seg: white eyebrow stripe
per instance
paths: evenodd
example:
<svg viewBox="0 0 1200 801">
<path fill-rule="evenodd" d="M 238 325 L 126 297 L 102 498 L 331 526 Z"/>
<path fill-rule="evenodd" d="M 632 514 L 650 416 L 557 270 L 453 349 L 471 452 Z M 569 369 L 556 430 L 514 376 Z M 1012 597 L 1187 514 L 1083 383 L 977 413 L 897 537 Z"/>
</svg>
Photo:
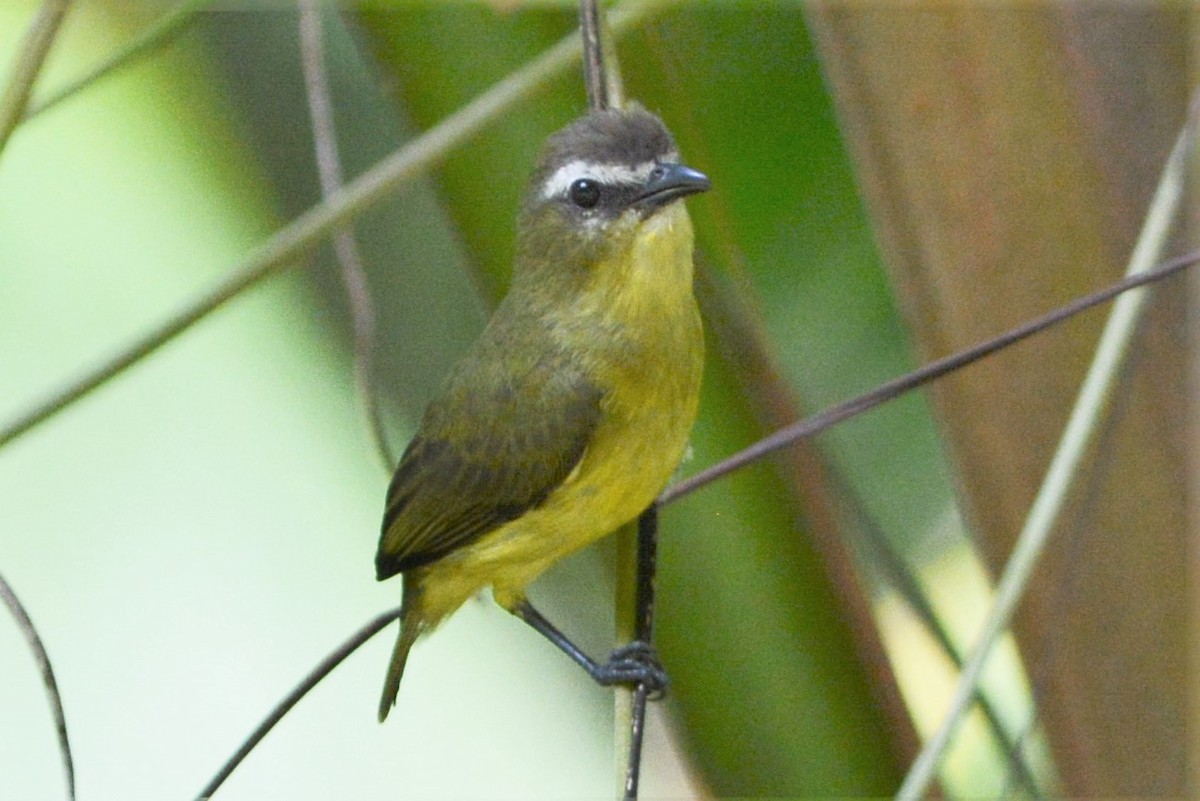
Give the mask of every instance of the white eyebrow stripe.
<svg viewBox="0 0 1200 801">
<path fill-rule="evenodd" d="M 543 184 L 541 195 L 544 200 L 565 194 L 572 183 L 581 178 L 591 178 L 603 184 L 639 184 L 644 183 L 657 162 L 651 161 L 631 167 L 624 165 L 599 163 L 582 160 L 574 160 L 563 165 L 548 177 Z"/>
</svg>

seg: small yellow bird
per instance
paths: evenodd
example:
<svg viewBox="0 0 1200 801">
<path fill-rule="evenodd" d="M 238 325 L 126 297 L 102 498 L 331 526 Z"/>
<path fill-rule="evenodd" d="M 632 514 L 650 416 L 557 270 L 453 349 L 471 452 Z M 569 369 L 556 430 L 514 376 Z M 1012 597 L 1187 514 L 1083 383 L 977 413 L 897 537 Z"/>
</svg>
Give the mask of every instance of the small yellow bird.
<svg viewBox="0 0 1200 801">
<path fill-rule="evenodd" d="M 550 565 L 638 517 L 664 488 L 682 458 L 697 409 L 703 362 L 702 326 L 693 293 L 693 229 L 681 198 L 710 188 L 707 177 L 681 164 L 672 136 L 657 117 L 636 106 L 590 113 L 548 138 L 521 207 L 511 288 L 471 350 L 455 365 L 430 405 L 390 484 L 376 561 L 378 580 L 403 574 L 401 628 L 388 671 L 379 710 L 381 722 L 394 704 L 408 655 L 415 640 L 489 585 L 497 602 L 542 632 L 604 684 L 631 682 L 642 674 L 627 661 L 598 665 L 580 652 L 526 601 L 525 588 Z"/>
</svg>

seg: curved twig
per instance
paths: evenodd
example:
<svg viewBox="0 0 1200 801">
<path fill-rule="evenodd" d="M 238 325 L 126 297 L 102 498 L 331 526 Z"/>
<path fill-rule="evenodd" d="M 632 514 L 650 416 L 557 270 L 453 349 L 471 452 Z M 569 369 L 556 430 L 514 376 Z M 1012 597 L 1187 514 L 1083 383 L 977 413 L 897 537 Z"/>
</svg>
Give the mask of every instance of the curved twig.
<svg viewBox="0 0 1200 801">
<path fill-rule="evenodd" d="M 67 787 L 67 797 L 73 801 L 75 797 L 75 777 L 72 753 L 68 737 L 63 704 L 48 654 L 33 622 L 8 582 L 0 575 L 0 598 L 8 608 L 28 644 L 41 673 L 56 730 L 58 743 L 63 765 L 64 776 Z"/>
<path fill-rule="evenodd" d="M 385 471 L 390 473 L 398 462 L 387 440 L 372 376 L 375 350 L 375 316 L 374 307 L 352 224 L 348 223 L 333 233 L 333 246 L 353 321 L 354 379 L 367 421 L 370 434 Z M 316 0 L 299 0 L 299 21 L 301 61 L 312 124 L 316 160 L 323 199 L 327 200 L 340 190 L 344 182 L 338 150 L 332 98 L 328 82 L 321 12 Z"/>
<path fill-rule="evenodd" d="M 275 705 L 256 729 L 250 734 L 197 795 L 198 800 L 210 798 L 244 759 L 276 724 L 310 691 L 347 657 L 378 633 L 400 617 L 400 607 L 377 615 L 347 639 L 325 658 L 286 696 Z"/>
</svg>

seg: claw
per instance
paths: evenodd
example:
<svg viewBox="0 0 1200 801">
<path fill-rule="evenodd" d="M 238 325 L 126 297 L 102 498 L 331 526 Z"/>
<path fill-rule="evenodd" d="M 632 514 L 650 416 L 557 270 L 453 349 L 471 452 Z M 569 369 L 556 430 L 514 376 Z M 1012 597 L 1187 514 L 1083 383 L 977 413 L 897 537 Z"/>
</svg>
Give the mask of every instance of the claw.
<svg viewBox="0 0 1200 801">
<path fill-rule="evenodd" d="M 640 641 L 633 641 L 615 650 L 605 664 L 599 666 L 595 674 L 596 680 L 603 685 L 608 686 L 619 684 L 646 686 L 649 699 L 658 700 L 664 696 L 669 685 L 669 678 L 657 655 L 656 649 L 648 643 Z"/>
</svg>

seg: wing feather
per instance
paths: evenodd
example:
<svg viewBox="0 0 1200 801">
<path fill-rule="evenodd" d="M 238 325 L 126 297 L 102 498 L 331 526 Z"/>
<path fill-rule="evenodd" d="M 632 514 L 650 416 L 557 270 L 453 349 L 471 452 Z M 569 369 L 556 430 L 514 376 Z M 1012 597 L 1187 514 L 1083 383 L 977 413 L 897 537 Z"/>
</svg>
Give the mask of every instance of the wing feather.
<svg viewBox="0 0 1200 801">
<path fill-rule="evenodd" d="M 569 476 L 579 462 L 600 418 L 601 391 L 577 373 L 549 367 L 527 371 L 519 382 L 508 375 L 484 370 L 469 376 L 467 364 L 438 399 L 431 403 L 419 432 L 404 453 L 390 486 L 376 562 L 379 580 L 434 561 L 469 544 L 538 505 Z"/>
</svg>

